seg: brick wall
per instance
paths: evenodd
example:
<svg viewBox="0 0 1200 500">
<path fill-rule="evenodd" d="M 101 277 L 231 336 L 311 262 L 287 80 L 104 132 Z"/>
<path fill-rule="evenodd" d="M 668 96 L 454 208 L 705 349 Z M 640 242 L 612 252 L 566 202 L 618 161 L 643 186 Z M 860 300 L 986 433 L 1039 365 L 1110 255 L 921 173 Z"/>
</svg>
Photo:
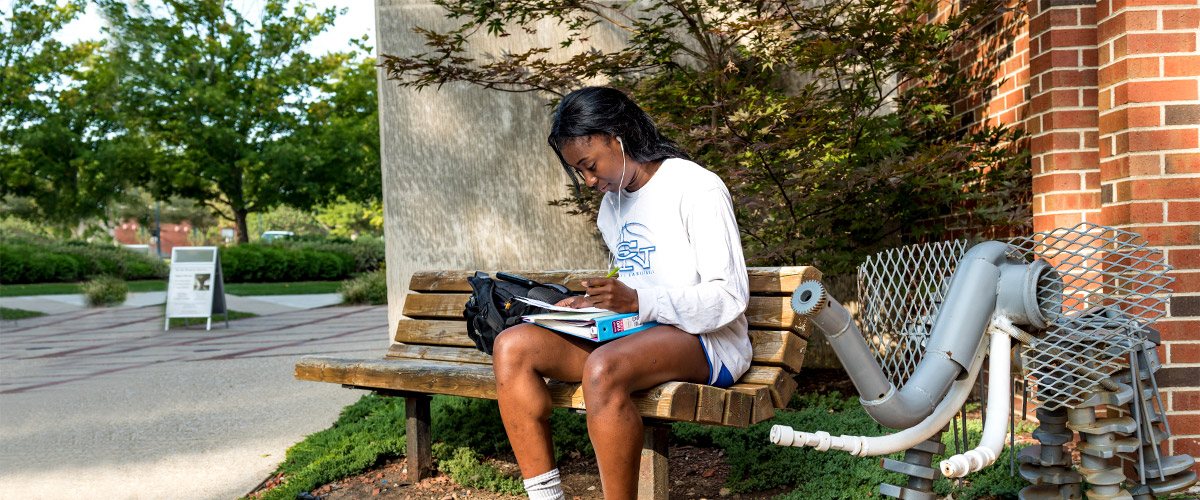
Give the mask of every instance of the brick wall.
<svg viewBox="0 0 1200 500">
<path fill-rule="evenodd" d="M 1200 312 L 1200 92 L 1200 54 L 1197 50 L 1197 31 L 1200 26 L 1200 5 L 1194 0 L 1100 0 L 1096 3 L 1098 63 L 1101 217 L 1100 223 L 1142 234 L 1149 243 L 1161 249 L 1174 269 L 1174 294 L 1168 308 L 1168 316 L 1158 323 L 1164 341 L 1158 352 L 1165 366 L 1158 374 L 1173 436 L 1165 448 L 1166 453 L 1200 456 Z"/>
<path fill-rule="evenodd" d="M 998 83 L 988 92 L 956 107 L 966 123 L 1003 123 L 1026 130 L 1032 163 L 1034 231 L 1043 231 L 1087 221 L 1112 226 L 1144 235 L 1147 242 L 1163 252 L 1172 267 L 1174 294 L 1165 317 L 1158 324 L 1164 341 L 1158 352 L 1164 365 L 1158 377 L 1173 436 L 1163 451 L 1200 457 L 1200 52 L 1197 45 L 1200 34 L 1200 0 L 1028 0 L 1024 22 L 1009 20 L 1016 29 L 983 28 L 987 37 L 979 46 L 963 51 L 978 71 L 993 71 Z M 984 57 L 994 47 L 1013 47 L 1002 57 Z"/>
</svg>

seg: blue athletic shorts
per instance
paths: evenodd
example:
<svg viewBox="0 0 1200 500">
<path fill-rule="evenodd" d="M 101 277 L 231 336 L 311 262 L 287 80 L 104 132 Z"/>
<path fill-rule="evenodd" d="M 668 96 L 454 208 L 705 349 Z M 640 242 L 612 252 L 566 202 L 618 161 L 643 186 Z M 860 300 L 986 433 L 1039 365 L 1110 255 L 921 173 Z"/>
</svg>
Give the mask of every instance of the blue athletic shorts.
<svg viewBox="0 0 1200 500">
<path fill-rule="evenodd" d="M 718 351 L 714 349 L 710 340 L 707 335 L 699 334 L 705 356 L 709 366 L 709 371 L 708 384 L 720 388 L 727 388 L 735 383 L 735 379 L 726 365 L 717 355 Z"/>
</svg>

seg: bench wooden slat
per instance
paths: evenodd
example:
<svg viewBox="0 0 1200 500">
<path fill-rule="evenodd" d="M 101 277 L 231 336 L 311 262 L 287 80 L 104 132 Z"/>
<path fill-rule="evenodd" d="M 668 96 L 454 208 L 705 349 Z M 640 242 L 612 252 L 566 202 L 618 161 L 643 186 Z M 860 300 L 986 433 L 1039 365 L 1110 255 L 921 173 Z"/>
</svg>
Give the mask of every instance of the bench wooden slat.
<svg viewBox="0 0 1200 500">
<path fill-rule="evenodd" d="M 386 359 L 420 359 L 434 361 L 446 361 L 467 363 L 484 364 L 490 367 L 492 362 L 492 357 L 472 347 L 434 346 L 397 343 L 391 345 L 386 355 Z"/>
<path fill-rule="evenodd" d="M 349 359 L 319 356 L 305 356 L 296 363 L 295 379 L 341 384 L 364 388 L 452 395 L 496 400 L 494 376 L 490 365 L 438 361 Z M 634 394 L 634 403 L 643 417 L 667 420 L 691 421 L 695 419 L 699 391 L 702 385 L 683 382 L 669 382 Z M 553 382 L 549 384 L 553 406 L 586 410 L 580 384 Z"/>
<path fill-rule="evenodd" d="M 789 294 L 803 281 L 821 279 L 822 273 L 813 266 L 792 266 L 790 267 L 764 267 L 748 268 L 749 287 L 751 294 Z M 454 271 L 425 271 L 413 273 L 408 289 L 418 292 L 469 292 L 470 288 L 466 278 L 473 276 L 475 271 L 458 270 Z M 506 271 L 544 283 L 562 284 L 575 291 L 583 291 L 581 280 L 605 275 L 608 270 L 578 270 L 574 271 Z M 495 271 L 488 271 L 491 276 L 495 276 Z"/>
<path fill-rule="evenodd" d="M 795 391 L 798 385 L 789 374 L 779 367 L 756 366 L 752 365 L 746 373 L 737 382 L 761 385 L 766 386 L 770 392 L 773 404 L 777 408 L 784 408 Z"/>
<path fill-rule="evenodd" d="M 396 342 L 419 344 L 457 346 L 473 347 L 474 343 L 467 337 L 467 328 L 466 323 L 462 318 L 458 320 L 402 320 L 398 322 L 394 338 Z"/>
<path fill-rule="evenodd" d="M 754 384 L 742 383 L 737 383 L 730 387 L 731 391 L 737 392 L 749 395 L 753 400 L 753 411 L 750 417 L 750 423 L 753 424 L 767 420 L 775 416 L 775 407 L 773 403 L 770 390 L 767 386 Z"/>
<path fill-rule="evenodd" d="M 402 313 L 406 316 L 417 319 L 437 319 L 446 320 L 463 318 L 462 313 L 470 294 L 463 293 L 440 293 L 436 294 L 407 294 Z M 752 296 L 749 301 L 746 313 L 747 320 L 752 328 L 781 330 L 793 328 L 794 313 L 790 306 L 790 297 L 782 296 L 777 297 L 759 296 Z"/>
<path fill-rule="evenodd" d="M 807 341 L 792 333 L 784 330 L 751 330 L 750 334 L 753 348 L 753 356 L 752 363 L 783 367 L 791 373 L 797 373 L 801 370 L 806 349 Z M 466 322 L 460 321 L 437 320 L 408 320 L 398 322 L 395 341 L 406 344 L 464 347 L 474 348 L 474 344 L 467 336 Z M 389 352 L 388 357 L 420 357 L 422 356 L 394 355 Z M 489 357 L 483 360 L 469 362 L 491 362 Z"/>
<path fill-rule="evenodd" d="M 754 400 L 753 396 L 747 393 L 734 390 L 723 390 L 726 399 L 725 404 L 725 409 L 721 424 L 726 426 L 744 428 L 749 425 L 754 411 Z"/>
<path fill-rule="evenodd" d="M 699 390 L 699 397 L 695 419 L 697 422 L 711 424 L 720 424 L 724 418 L 725 402 L 725 390 L 714 386 L 702 385 Z"/>
</svg>

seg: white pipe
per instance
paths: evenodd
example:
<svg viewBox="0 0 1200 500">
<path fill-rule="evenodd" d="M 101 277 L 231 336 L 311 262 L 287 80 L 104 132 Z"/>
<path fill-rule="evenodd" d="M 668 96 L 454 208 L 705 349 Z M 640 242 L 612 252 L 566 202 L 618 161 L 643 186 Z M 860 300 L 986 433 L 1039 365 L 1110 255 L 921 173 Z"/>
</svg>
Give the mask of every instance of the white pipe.
<svg viewBox="0 0 1200 500">
<path fill-rule="evenodd" d="M 941 402 L 927 418 L 912 427 L 897 433 L 877 437 L 844 435 L 832 436 L 823 430 L 812 433 L 797 431 L 788 426 L 776 425 L 771 428 L 770 439 L 774 444 L 784 446 L 813 447 L 821 451 L 833 449 L 846 451 L 858 456 L 874 456 L 885 455 L 908 449 L 938 434 L 958 411 L 965 401 L 981 368 L 984 355 L 987 351 L 987 344 L 980 341 L 966 376 L 955 381 Z"/>
<path fill-rule="evenodd" d="M 1011 400 L 1010 390 L 1011 366 L 1010 357 L 1011 335 L 1015 328 L 1007 318 L 1000 316 L 994 318 L 989 329 L 991 336 L 987 410 L 982 437 L 977 448 L 951 457 L 939 463 L 943 476 L 950 478 L 962 477 L 970 473 L 978 471 L 994 462 L 1003 448 L 1007 432 Z"/>
</svg>

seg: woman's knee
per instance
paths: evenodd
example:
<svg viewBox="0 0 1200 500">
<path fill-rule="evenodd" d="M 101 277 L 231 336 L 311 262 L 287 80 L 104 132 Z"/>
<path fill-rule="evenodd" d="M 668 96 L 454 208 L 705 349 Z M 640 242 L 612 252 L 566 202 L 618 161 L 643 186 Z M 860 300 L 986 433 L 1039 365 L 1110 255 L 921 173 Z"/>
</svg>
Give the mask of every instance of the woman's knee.
<svg viewBox="0 0 1200 500">
<path fill-rule="evenodd" d="M 594 396 L 622 394 L 623 395 L 633 392 L 629 387 L 631 381 L 628 367 L 619 356 L 612 355 L 602 350 L 598 350 L 589 356 L 584 366 L 582 379 L 585 398 L 590 394 Z"/>
<path fill-rule="evenodd" d="M 504 369 L 512 367 L 530 366 L 530 358 L 532 353 L 536 351 L 534 344 L 538 341 L 533 334 L 538 332 L 530 331 L 531 325 L 521 324 L 506 329 L 497 336 L 494 342 L 492 355 L 493 359 L 493 365 L 496 369 L 497 375 Z"/>
</svg>

